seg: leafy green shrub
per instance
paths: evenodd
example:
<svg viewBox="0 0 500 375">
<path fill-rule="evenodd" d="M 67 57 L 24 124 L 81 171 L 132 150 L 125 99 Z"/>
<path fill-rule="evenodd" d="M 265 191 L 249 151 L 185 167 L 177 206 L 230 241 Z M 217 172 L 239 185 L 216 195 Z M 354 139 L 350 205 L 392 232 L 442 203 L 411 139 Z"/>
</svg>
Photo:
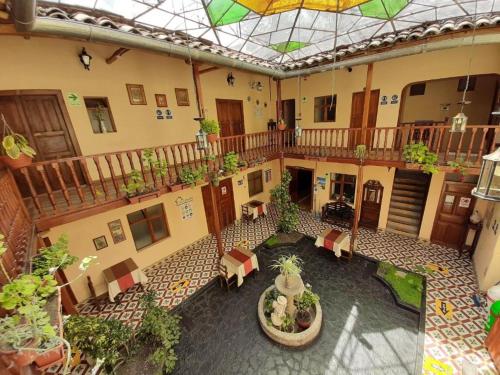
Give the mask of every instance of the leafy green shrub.
<svg viewBox="0 0 500 375">
<path fill-rule="evenodd" d="M 217 136 L 220 132 L 220 127 L 219 123 L 215 120 L 202 119 L 200 123 L 200 127 L 205 133 L 210 134 L 217 134 Z"/>
<path fill-rule="evenodd" d="M 121 321 L 114 319 L 105 319 L 98 317 L 94 317 L 77 315 L 73 315 L 64 323 L 64 334 L 66 339 L 70 342 L 72 346 L 77 348 L 86 355 L 91 357 L 96 360 L 99 359 L 103 360 L 103 367 L 107 373 L 113 373 L 116 365 L 122 360 L 126 359 L 122 349 L 125 348 L 128 353 L 128 345 L 132 336 L 132 332 L 131 328 L 125 325 Z"/>
<path fill-rule="evenodd" d="M 271 190 L 271 200 L 277 207 L 279 216 L 278 223 L 278 230 L 287 233 L 289 233 L 296 229 L 299 223 L 299 209 L 298 205 L 292 202 L 289 192 L 289 187 L 292 177 L 288 170 L 284 170 L 280 184 Z"/>
<path fill-rule="evenodd" d="M 274 301 L 281 295 L 276 288 L 273 288 L 273 289 L 266 293 L 264 301 L 264 313 L 268 316 L 272 315 L 271 314 L 274 310 L 273 306 L 272 306 Z"/>
<path fill-rule="evenodd" d="M 318 303 L 320 298 L 317 294 L 313 293 L 311 289 L 310 288 L 306 288 L 303 293 L 301 297 L 296 300 L 297 309 L 300 311 L 306 311 L 308 310 L 317 303 Z"/>
<path fill-rule="evenodd" d="M 39 255 L 33 258 L 33 274 L 40 276 L 55 272 L 58 269 L 64 269 L 78 260 L 78 257 L 69 254 L 68 245 L 68 235 L 62 234 L 55 243 L 50 246 L 40 249 Z"/>
<path fill-rule="evenodd" d="M 151 291 L 142 296 L 141 305 L 145 310 L 142 322 L 138 332 L 138 338 L 142 341 L 149 343 L 152 347 L 156 349 L 149 358 L 153 363 L 161 368 L 159 374 L 170 373 L 174 370 L 177 359 L 174 348 L 179 342 L 181 334 L 180 323 L 180 316 L 170 314 L 166 309 L 157 305 L 155 301 L 155 292 Z"/>
<path fill-rule="evenodd" d="M 25 311 L 25 307 L 34 303 L 41 304 L 56 291 L 57 282 L 52 275 L 39 276 L 35 275 L 24 274 L 4 286 L 0 295 L 0 307 L 1 307 L 7 310 L 18 310 L 21 314 Z"/>
<path fill-rule="evenodd" d="M 406 162 L 419 164 L 423 172 L 427 174 L 433 174 L 438 172 L 437 164 L 438 160 L 438 155 L 434 153 L 429 151 L 427 146 L 421 142 L 417 143 L 413 143 L 405 145 L 403 149 L 403 156 Z"/>
<path fill-rule="evenodd" d="M 238 167 L 238 156 L 239 155 L 232 151 L 224 155 L 223 168 L 225 173 L 229 174 L 233 174 L 237 172 L 239 168 Z"/>
<path fill-rule="evenodd" d="M 143 160 L 145 164 L 146 169 L 152 170 L 154 174 L 158 177 L 166 177 L 168 170 L 168 161 L 157 156 L 152 148 L 148 148 L 143 150 Z"/>
<path fill-rule="evenodd" d="M 198 169 L 193 169 L 189 167 L 186 167 L 181 170 L 179 177 L 182 183 L 192 185 L 190 186 L 194 187 L 198 181 L 202 181 L 207 173 L 207 167 L 208 166 L 204 165 L 197 168 Z"/>
</svg>

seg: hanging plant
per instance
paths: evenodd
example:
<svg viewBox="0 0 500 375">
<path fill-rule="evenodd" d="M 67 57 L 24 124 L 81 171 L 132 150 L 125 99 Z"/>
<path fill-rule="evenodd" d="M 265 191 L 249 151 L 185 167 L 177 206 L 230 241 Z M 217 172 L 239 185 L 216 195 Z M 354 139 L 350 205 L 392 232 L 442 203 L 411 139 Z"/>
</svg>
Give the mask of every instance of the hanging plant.
<svg viewBox="0 0 500 375">
<path fill-rule="evenodd" d="M 29 146 L 29 143 L 26 138 L 22 135 L 14 132 L 7 123 L 3 114 L 1 114 L 3 125 L 2 154 L 1 161 L 11 169 L 17 169 L 28 166 L 32 163 L 32 159 L 36 154 L 35 150 Z"/>
</svg>

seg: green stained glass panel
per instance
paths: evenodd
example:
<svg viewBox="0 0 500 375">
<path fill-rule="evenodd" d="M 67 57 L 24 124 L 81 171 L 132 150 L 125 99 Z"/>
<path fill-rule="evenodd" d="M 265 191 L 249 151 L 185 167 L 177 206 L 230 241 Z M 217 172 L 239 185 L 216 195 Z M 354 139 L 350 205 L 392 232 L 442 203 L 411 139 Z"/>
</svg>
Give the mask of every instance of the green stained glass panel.
<svg viewBox="0 0 500 375">
<path fill-rule="evenodd" d="M 283 53 L 291 52 L 302 48 L 307 46 L 309 44 L 308 43 L 296 41 L 291 41 L 287 42 L 284 42 L 271 45 L 270 44 L 270 48 L 274 49 L 276 51 Z"/>
<path fill-rule="evenodd" d="M 212 0 L 208 6 L 207 8 L 210 19 L 213 24 L 216 24 L 224 15 L 234 3 L 234 1 L 232 0 Z"/>
<path fill-rule="evenodd" d="M 359 6 L 361 12 L 364 16 L 384 19 L 388 19 L 394 17 L 398 13 L 408 4 L 408 0 L 372 0 L 368 2 Z"/>
<path fill-rule="evenodd" d="M 236 3 L 216 22 L 216 26 L 220 26 L 229 24 L 241 21 L 249 12 L 249 9 L 248 9 L 241 5 Z"/>
</svg>

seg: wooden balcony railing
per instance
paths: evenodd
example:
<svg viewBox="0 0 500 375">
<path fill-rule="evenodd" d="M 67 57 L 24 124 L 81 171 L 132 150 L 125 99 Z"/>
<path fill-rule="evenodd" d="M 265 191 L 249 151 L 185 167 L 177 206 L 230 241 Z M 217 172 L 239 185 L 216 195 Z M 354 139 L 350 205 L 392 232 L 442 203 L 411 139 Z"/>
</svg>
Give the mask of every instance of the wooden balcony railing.
<svg viewBox="0 0 500 375">
<path fill-rule="evenodd" d="M 167 175 L 158 177 L 152 170 L 148 169 L 144 159 L 145 149 L 138 149 L 38 162 L 15 172 L 16 180 L 30 212 L 35 219 L 57 216 L 108 203 L 122 201 L 125 195 L 120 188 L 128 183 L 131 170 L 138 170 L 147 184 L 161 191 L 169 191 L 169 186 L 176 184 L 183 168 L 196 168 L 207 163 L 205 155 L 214 154 L 216 168 L 223 169 L 223 155 L 230 151 L 238 153 L 241 160 L 249 161 L 276 158 L 283 152 L 286 157 L 325 158 L 332 161 L 353 162 L 356 145 L 367 144 L 366 163 L 404 166 L 402 153 L 404 145 L 414 142 L 422 142 L 439 155 L 439 164 L 444 165 L 450 161 L 459 159 L 475 167 L 479 166 L 483 155 L 493 150 L 498 130 L 496 126 L 469 126 L 465 133 L 451 133 L 449 126 L 410 126 L 368 128 L 363 142 L 361 129 L 352 128 L 318 129 L 304 129 L 301 137 L 296 139 L 292 130 L 262 132 L 221 138 L 207 150 L 198 150 L 195 142 L 153 147 L 155 158 L 168 162 Z"/>
</svg>

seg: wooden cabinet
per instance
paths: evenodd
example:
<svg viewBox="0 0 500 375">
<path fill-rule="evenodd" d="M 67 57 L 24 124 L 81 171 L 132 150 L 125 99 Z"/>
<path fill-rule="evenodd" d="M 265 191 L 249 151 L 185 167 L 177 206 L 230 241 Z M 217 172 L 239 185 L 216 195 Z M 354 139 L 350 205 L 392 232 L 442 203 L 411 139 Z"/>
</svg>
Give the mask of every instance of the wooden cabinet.
<svg viewBox="0 0 500 375">
<path fill-rule="evenodd" d="M 377 229 L 380 215 L 381 205 L 383 194 L 383 187 L 379 181 L 375 180 L 368 180 L 363 186 L 363 193 L 361 206 L 360 225 L 372 229 Z"/>
</svg>

